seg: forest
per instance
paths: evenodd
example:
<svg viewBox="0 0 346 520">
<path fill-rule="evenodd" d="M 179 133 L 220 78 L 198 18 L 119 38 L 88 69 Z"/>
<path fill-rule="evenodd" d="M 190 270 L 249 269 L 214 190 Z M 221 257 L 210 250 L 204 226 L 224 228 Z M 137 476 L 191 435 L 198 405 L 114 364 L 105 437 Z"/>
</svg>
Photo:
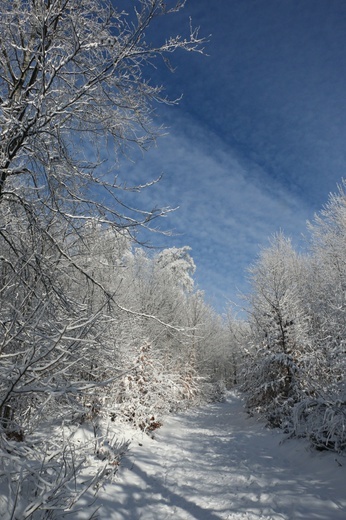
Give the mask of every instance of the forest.
<svg viewBox="0 0 346 520">
<path fill-rule="evenodd" d="M 11 519 L 51 518 L 73 507 L 90 487 L 96 488 L 115 473 L 120 459 L 127 448 L 127 441 L 110 437 L 100 423 L 121 421 L 152 435 L 170 413 L 222 398 L 227 390 L 236 386 L 245 394 L 249 413 L 260 415 L 270 426 L 282 428 L 289 436 L 307 437 L 316 448 L 342 452 L 346 445 L 345 416 L 346 196 L 344 183 L 310 224 L 304 252 L 296 253 L 289 239 L 278 233 L 247 273 L 253 290 L 244 297 L 244 318 L 239 319 L 232 308 L 218 316 L 194 282 L 195 265 L 188 246 L 157 250 L 149 248 L 139 240 L 139 229 L 158 231 L 154 224 L 170 212 L 170 208 L 132 208 L 131 193 L 140 193 L 159 180 L 136 186 L 118 184 L 116 158 L 136 147 L 145 150 L 161 133 L 152 121 L 152 104 L 169 103 L 160 87 L 151 85 L 145 73 L 153 60 L 161 58 L 170 68 L 169 55 L 177 50 L 203 52 L 204 41 L 191 26 L 188 37 L 170 37 L 157 47 L 146 42 L 146 29 L 160 17 L 179 11 L 184 3 L 139 0 L 132 14 L 116 10 L 111 2 L 95 0 L 2 0 L 0 27 L 0 422 L 0 494 Z M 73 441 L 73 431 L 86 422 L 94 429 L 94 440 L 87 448 Z M 91 479 L 82 478 L 87 463 L 86 448 L 99 462 Z"/>
</svg>

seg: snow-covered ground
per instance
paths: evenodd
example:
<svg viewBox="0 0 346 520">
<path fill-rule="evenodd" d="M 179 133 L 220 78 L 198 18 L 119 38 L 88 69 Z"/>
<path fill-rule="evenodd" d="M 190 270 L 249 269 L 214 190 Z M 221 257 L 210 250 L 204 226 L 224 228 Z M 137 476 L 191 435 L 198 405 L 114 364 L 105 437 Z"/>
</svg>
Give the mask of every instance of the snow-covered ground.
<svg viewBox="0 0 346 520">
<path fill-rule="evenodd" d="M 274 430 L 268 430 L 254 418 L 249 417 L 244 410 L 241 398 L 235 393 L 230 393 L 224 403 L 213 404 L 167 419 L 164 426 L 155 433 L 155 440 L 145 435 L 135 435 L 128 454 L 123 460 L 115 482 L 110 483 L 100 490 L 97 504 L 101 506 L 98 512 L 100 518 L 106 520 L 218 520 L 222 519 L 273 520 L 346 520 L 346 459 L 333 453 L 312 451 L 304 440 L 287 440 L 284 435 Z M 78 518 L 88 518 L 85 510 Z"/>
</svg>

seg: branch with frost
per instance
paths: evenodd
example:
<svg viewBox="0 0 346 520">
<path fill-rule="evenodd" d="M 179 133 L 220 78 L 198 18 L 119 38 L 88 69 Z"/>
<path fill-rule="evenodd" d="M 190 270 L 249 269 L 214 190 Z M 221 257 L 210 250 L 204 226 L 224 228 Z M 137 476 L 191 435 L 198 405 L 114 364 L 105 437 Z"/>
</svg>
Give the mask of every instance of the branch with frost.
<svg viewBox="0 0 346 520">
<path fill-rule="evenodd" d="M 6 513 L 0 510 L 0 514 L 9 514 L 3 518 L 13 519 L 17 518 L 28 519 L 38 512 L 47 515 L 58 512 L 67 514 L 78 509 L 78 503 L 87 491 L 91 489 L 95 492 L 108 473 L 107 463 L 98 463 L 93 471 L 89 471 L 89 475 L 82 476 L 82 471 L 85 472 L 87 460 L 86 452 L 94 453 L 92 443 L 88 446 L 84 444 L 78 447 L 64 439 L 52 439 L 45 443 L 37 442 L 31 445 L 24 443 L 17 445 L 4 440 L 1 447 L 1 454 L 3 463 L 0 472 L 0 479 L 7 481 L 8 489 L 7 495 L 1 498 L 6 505 Z"/>
<path fill-rule="evenodd" d="M 102 180 L 102 171 L 92 158 L 87 167 L 83 163 L 80 150 L 87 147 L 90 157 L 96 158 L 108 139 L 116 154 L 132 143 L 144 149 L 157 137 L 158 131 L 152 124 L 152 102 L 170 102 L 161 95 L 162 87 L 149 84 L 145 70 L 157 57 L 172 53 L 178 49 L 202 52 L 203 39 L 198 37 L 198 32 L 190 26 L 188 37 L 170 37 L 160 46 L 153 46 L 145 39 L 145 31 L 155 18 L 179 11 L 185 5 L 181 1 L 170 6 L 158 0 L 136 0 L 134 14 L 116 11 L 109 1 L 89 0 L 82 3 L 72 0 L 63 3 L 53 0 L 48 5 L 41 0 L 33 4 L 21 0 L 14 5 L 8 0 L 4 0 L 0 25 L 0 127 L 1 140 L 0 153 L 0 199 L 10 178 L 27 176 L 32 188 L 46 190 L 46 199 L 41 196 L 48 206 L 55 207 L 54 201 L 59 200 L 59 211 L 72 218 L 66 202 L 70 198 L 93 207 L 97 214 L 107 213 L 116 226 L 134 226 L 141 223 L 125 214 L 109 211 L 95 198 L 86 199 L 85 194 L 94 183 L 105 189 L 119 208 L 124 207 L 115 193 L 124 188 Z M 165 209 L 148 213 L 142 224 L 147 225 L 153 217 L 167 214 Z M 71 145 L 75 141 L 80 149 L 71 150 Z M 50 191 L 49 184 L 54 184 L 55 188 Z M 91 168 L 96 173 L 90 176 Z"/>
</svg>

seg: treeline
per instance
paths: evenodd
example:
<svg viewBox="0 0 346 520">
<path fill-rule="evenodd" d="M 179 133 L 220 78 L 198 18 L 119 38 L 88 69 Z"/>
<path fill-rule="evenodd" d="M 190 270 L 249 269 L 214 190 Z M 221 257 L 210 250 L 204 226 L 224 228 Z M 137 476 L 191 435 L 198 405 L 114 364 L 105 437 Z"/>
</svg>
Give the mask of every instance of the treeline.
<svg viewBox="0 0 346 520">
<path fill-rule="evenodd" d="M 346 362 L 346 202 L 345 182 L 335 194 L 331 195 L 327 204 L 308 226 L 309 237 L 305 241 L 305 252 L 301 254 L 294 250 L 290 240 L 280 233 L 273 238 L 268 248 L 263 250 L 249 272 L 252 290 L 247 299 L 248 307 L 248 321 L 242 324 L 241 333 L 238 338 L 243 354 L 243 373 L 242 388 L 246 392 L 249 408 L 263 414 L 271 425 L 280 427 L 292 435 L 308 437 L 317 448 L 340 451 L 346 448 L 346 390 L 345 386 Z"/>
<path fill-rule="evenodd" d="M 2 425 L 10 436 L 24 437 L 38 422 L 51 416 L 66 418 L 89 412 L 85 407 L 96 409 L 106 406 L 111 413 L 125 416 L 144 430 L 151 428 L 151 422 L 158 423 L 160 413 L 175 409 L 226 376 L 231 361 L 228 357 L 228 340 L 223 321 L 205 302 L 203 292 L 194 289 L 193 275 L 195 268 L 188 247 L 167 249 L 153 254 L 139 246 L 135 247 L 130 237 L 95 222 L 88 222 L 75 236 L 51 223 L 51 231 L 56 236 L 52 244 L 47 233 L 35 233 L 23 217 L 8 208 L 8 219 L 0 238 L 2 255 L 0 300 L 2 312 L 1 363 L 1 393 L 0 414 Z"/>
<path fill-rule="evenodd" d="M 1 309 L 0 364 L 0 405 L 1 457 L 4 462 L 1 482 L 11 489 L 6 508 L 20 513 L 20 506 L 29 514 L 36 503 L 38 511 L 69 508 L 81 491 L 70 489 L 87 463 L 84 455 L 90 448 L 96 458 L 104 452 L 105 432 L 98 429 L 100 421 L 125 421 L 149 434 L 161 425 L 165 414 L 203 400 L 218 398 L 221 383 L 232 373 L 233 360 L 230 352 L 228 334 L 223 321 L 205 302 L 203 293 L 194 288 L 193 274 L 196 268 L 187 247 L 167 249 L 153 253 L 135 243 L 126 229 L 121 232 L 92 220 L 73 229 L 60 218 L 27 212 L 21 205 L 3 202 L 0 206 L 2 226 L 0 236 L 0 305 Z M 94 428 L 93 447 L 76 448 L 72 436 L 83 422 Z M 114 468 L 124 446 L 113 438 L 113 447 L 107 455 Z M 99 479 L 110 470 L 107 464 L 93 478 Z"/>
</svg>

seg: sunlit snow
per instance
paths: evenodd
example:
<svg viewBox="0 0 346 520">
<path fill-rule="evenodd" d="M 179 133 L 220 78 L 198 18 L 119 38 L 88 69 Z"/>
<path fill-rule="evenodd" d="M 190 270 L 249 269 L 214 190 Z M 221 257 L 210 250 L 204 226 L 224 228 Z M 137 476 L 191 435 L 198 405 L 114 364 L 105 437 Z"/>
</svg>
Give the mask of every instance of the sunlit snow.
<svg viewBox="0 0 346 520">
<path fill-rule="evenodd" d="M 94 507 L 100 506 L 98 513 L 101 520 L 241 520 L 344 520 L 346 516 L 346 459 L 333 453 L 313 451 L 303 439 L 288 439 L 279 431 L 266 429 L 264 425 L 246 413 L 241 398 L 235 393 L 229 393 L 226 402 L 213 404 L 169 418 L 152 439 L 144 434 L 134 434 L 129 453 L 123 460 L 115 482 L 106 485 L 100 492 Z M 89 508 L 78 515 L 80 519 L 86 519 L 90 513 Z"/>
</svg>

